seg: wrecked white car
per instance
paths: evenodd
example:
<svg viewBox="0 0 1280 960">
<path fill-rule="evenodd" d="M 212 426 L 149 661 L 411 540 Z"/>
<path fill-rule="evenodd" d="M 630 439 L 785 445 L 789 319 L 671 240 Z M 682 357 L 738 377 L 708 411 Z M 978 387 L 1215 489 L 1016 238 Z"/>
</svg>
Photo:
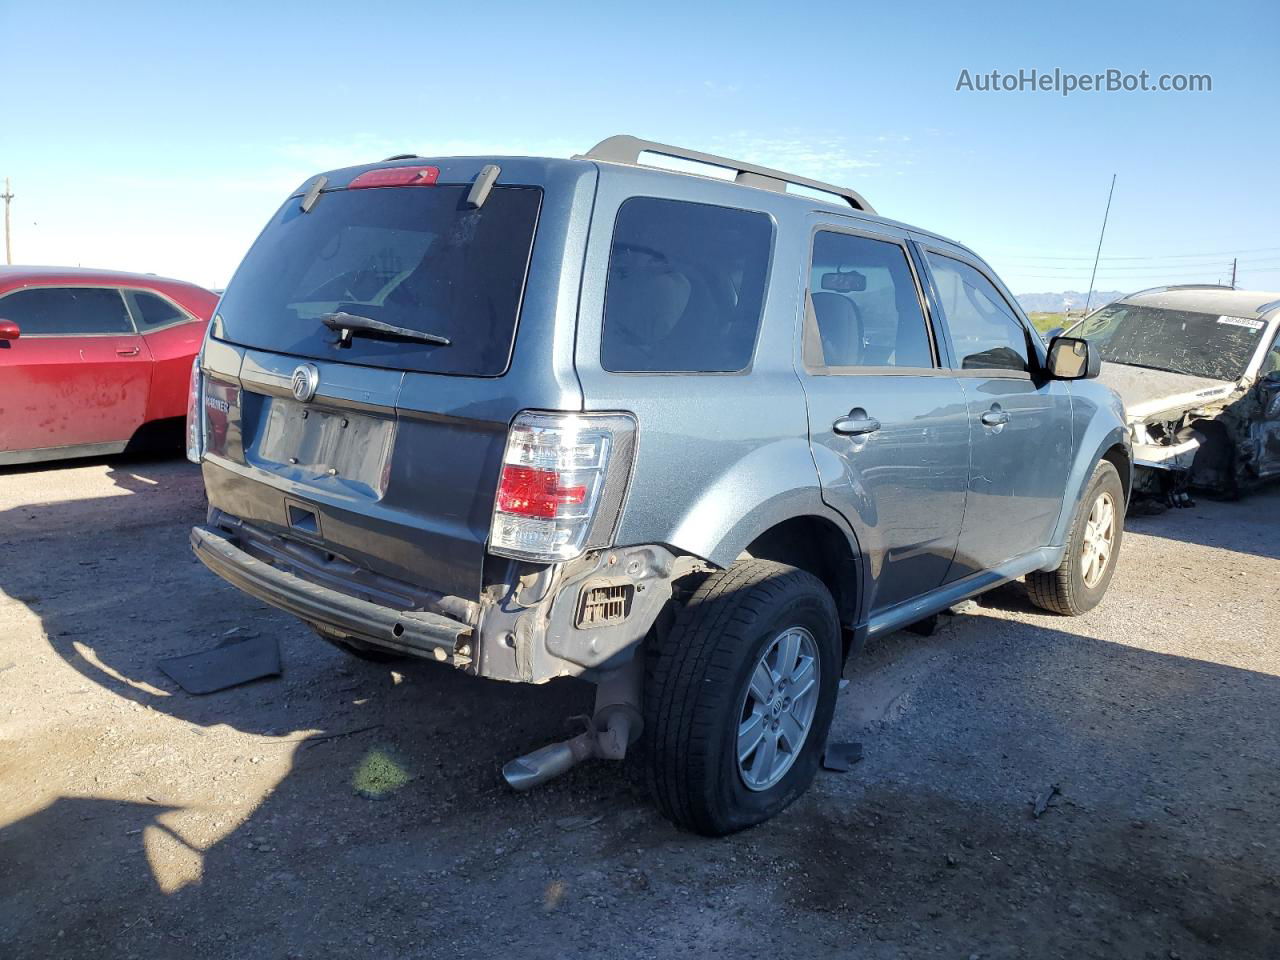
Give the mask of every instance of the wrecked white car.
<svg viewBox="0 0 1280 960">
<path fill-rule="evenodd" d="M 1202 489 L 1231 498 L 1280 473 L 1280 293 L 1234 290 L 1226 286 L 1168 286 L 1141 291 L 1096 310 L 1067 332 L 1099 344 L 1104 361 L 1100 379 L 1118 393 L 1124 401 L 1132 441 L 1135 467 L 1134 493 L 1177 506 L 1191 505 L 1190 488 Z"/>
</svg>

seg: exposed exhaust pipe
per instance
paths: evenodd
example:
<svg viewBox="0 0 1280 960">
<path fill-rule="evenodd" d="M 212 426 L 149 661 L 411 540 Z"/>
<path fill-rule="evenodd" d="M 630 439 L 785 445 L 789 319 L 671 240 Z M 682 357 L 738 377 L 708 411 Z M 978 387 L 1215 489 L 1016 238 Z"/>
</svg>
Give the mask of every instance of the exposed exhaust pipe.
<svg viewBox="0 0 1280 960">
<path fill-rule="evenodd" d="M 517 758 L 504 765 L 502 774 L 507 783 L 516 791 L 527 791 L 565 773 L 586 759 L 594 758 L 622 760 L 629 746 L 637 740 L 644 725 L 639 708 L 642 664 L 638 652 L 629 663 L 602 676 L 597 684 L 595 711 L 588 730 L 572 738 L 549 745 Z"/>
<path fill-rule="evenodd" d="M 546 746 L 508 762 L 502 769 L 502 774 L 509 786 L 518 791 L 526 791 L 561 775 L 584 760 L 597 755 L 596 732 L 589 730 L 573 738 Z"/>
</svg>

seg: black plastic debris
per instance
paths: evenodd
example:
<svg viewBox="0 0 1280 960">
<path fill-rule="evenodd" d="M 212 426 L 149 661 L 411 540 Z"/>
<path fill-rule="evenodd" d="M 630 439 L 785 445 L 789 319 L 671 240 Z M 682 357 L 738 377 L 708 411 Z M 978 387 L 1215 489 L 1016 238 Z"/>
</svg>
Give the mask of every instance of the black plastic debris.
<svg viewBox="0 0 1280 960">
<path fill-rule="evenodd" d="M 1033 818 L 1038 819 L 1047 811 L 1052 804 L 1053 799 L 1061 794 L 1060 786 L 1056 784 L 1051 784 L 1045 792 L 1038 797 L 1034 802 L 1032 813 Z"/>
<path fill-rule="evenodd" d="M 859 742 L 827 743 L 821 762 L 824 769 L 836 772 L 847 772 L 852 766 L 863 758 L 863 745 Z"/>
<path fill-rule="evenodd" d="M 923 637 L 932 637 L 937 630 L 939 625 L 939 618 L 937 614 L 934 614 L 908 625 L 905 629 L 909 632 L 914 633 Z"/>
<path fill-rule="evenodd" d="M 165 659 L 158 662 L 159 668 L 187 692 L 194 694 L 208 694 L 240 685 L 261 678 L 281 675 L 281 664 L 278 643 L 275 638 L 254 635 L 246 639 L 226 644 L 204 652 Z"/>
</svg>

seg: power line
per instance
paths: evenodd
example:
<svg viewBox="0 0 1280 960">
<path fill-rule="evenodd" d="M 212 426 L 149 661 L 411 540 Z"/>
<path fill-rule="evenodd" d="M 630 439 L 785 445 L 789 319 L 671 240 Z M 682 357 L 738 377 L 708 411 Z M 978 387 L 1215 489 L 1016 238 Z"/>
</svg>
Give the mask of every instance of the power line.
<svg viewBox="0 0 1280 960">
<path fill-rule="evenodd" d="M 1211 252 L 1192 254 L 1168 254 L 1133 256 L 1119 256 L 1111 255 L 1101 258 L 1105 261 L 1122 260 L 1204 259 L 1215 257 L 1231 257 L 1249 253 L 1264 253 L 1280 251 L 1280 246 L 1242 250 Z M 1005 259 L 1061 260 L 1072 261 L 1089 261 L 1093 259 L 1086 256 L 1071 256 L 1051 254 L 1027 253 L 1012 253 L 1003 255 Z"/>
<path fill-rule="evenodd" d="M 1100 266 L 1097 272 L 1099 276 L 1151 275 L 1160 273 L 1227 269 L 1232 265 L 1232 259 L 1203 264 L 1173 266 L 1168 268 L 1154 267 L 1114 267 Z M 1082 272 L 1081 268 L 1070 268 L 1049 266 L 1012 264 L 1008 266 L 1014 270 L 1036 270 L 1048 273 L 1077 274 Z M 1280 268 L 1280 260 L 1250 264 L 1239 260 L 1238 265 L 1241 270 L 1264 270 Z"/>
<path fill-rule="evenodd" d="M 1144 263 L 1140 264 L 1128 263 L 1115 264 L 1107 262 L 1104 258 L 1099 267 L 1099 271 L 1123 271 L 1215 268 L 1223 264 L 1230 264 L 1234 259 L 1242 266 L 1265 266 L 1280 263 L 1280 256 L 1253 258 L 1213 258 L 1202 261 L 1192 262 Z M 1067 264 L 1051 262 L 1018 261 L 1007 258 L 992 256 L 991 260 L 1011 264 L 1026 269 L 1067 270 L 1083 270 L 1085 263 Z"/>
<path fill-rule="evenodd" d="M 1263 256 L 1253 257 L 1207 257 L 1200 261 L 1190 262 L 1167 262 L 1169 268 L 1193 268 L 1212 264 L 1229 263 L 1233 258 L 1242 263 L 1263 263 L 1280 261 L 1280 253 Z M 1060 269 L 1079 269 L 1080 263 L 1064 263 L 1057 261 L 1038 261 L 993 255 L 991 259 L 1019 263 L 1029 266 L 1041 265 L 1047 268 Z M 1140 269 L 1164 267 L 1164 262 L 1145 262 L 1141 263 L 1125 262 L 1117 263 L 1102 257 L 1102 267 L 1109 269 Z"/>
<path fill-rule="evenodd" d="M 1178 279 L 1184 277 L 1196 277 L 1208 275 L 1230 275 L 1230 264 L 1225 264 L 1219 269 L 1208 268 L 1191 272 L 1155 272 L 1147 274 L 1116 276 L 1096 276 L 1096 282 L 1124 283 L 1139 282 L 1148 278 Z M 1017 270 L 1008 270 L 1001 273 L 1026 277 L 1033 276 L 1048 280 L 1068 281 L 1083 274 L 1047 274 L 1036 272 L 1025 273 Z M 1251 270 L 1239 270 L 1239 276 L 1243 277 L 1247 276 L 1280 274 L 1280 267 Z"/>
<path fill-rule="evenodd" d="M 1217 272 L 1223 270 L 1230 271 L 1231 261 L 1227 260 L 1212 264 L 1200 265 L 1193 267 L 1142 270 L 1138 271 L 1112 271 L 1101 267 L 1097 274 L 1099 278 L 1110 276 L 1121 278 L 1127 278 L 1157 275 L 1178 275 L 1192 273 Z M 1061 270 L 1057 268 L 1035 267 L 1021 267 L 1017 265 L 1006 265 L 1002 272 L 1034 273 L 1046 275 L 1083 275 L 1083 269 Z M 1255 273 L 1280 271 L 1280 264 L 1250 266 L 1239 264 L 1239 273 L 1255 272 Z"/>
</svg>

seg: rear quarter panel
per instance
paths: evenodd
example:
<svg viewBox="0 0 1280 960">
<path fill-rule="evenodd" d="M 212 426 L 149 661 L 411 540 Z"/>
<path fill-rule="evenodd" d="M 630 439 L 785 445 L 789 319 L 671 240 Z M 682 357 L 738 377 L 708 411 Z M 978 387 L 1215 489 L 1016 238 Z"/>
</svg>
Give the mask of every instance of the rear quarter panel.
<svg viewBox="0 0 1280 960">
<path fill-rule="evenodd" d="M 192 362 L 200 348 L 218 300 L 217 296 L 203 289 L 176 284 L 154 287 L 155 291 L 178 303 L 182 308 L 196 317 L 191 322 L 178 324 L 145 334 L 144 338 L 152 357 L 151 384 L 145 416 L 146 421 L 185 417 Z"/>
<path fill-rule="evenodd" d="M 587 410 L 628 410 L 637 416 L 639 428 L 634 468 L 616 539 L 620 545 L 660 543 L 727 567 L 758 534 L 792 516 L 815 514 L 833 520 L 853 539 L 845 523 L 822 503 L 817 472 L 809 445 L 804 392 L 792 366 L 802 300 L 800 278 L 807 255 L 805 212 L 795 199 L 706 179 L 602 164 L 592 230 L 587 246 L 579 314 L 576 363 Z M 600 349 L 606 282 L 614 221 L 621 203 L 634 196 L 658 197 L 762 212 L 773 220 L 775 232 L 769 282 L 753 364 L 746 372 L 730 374 L 613 373 L 601 368 Z"/>
</svg>

